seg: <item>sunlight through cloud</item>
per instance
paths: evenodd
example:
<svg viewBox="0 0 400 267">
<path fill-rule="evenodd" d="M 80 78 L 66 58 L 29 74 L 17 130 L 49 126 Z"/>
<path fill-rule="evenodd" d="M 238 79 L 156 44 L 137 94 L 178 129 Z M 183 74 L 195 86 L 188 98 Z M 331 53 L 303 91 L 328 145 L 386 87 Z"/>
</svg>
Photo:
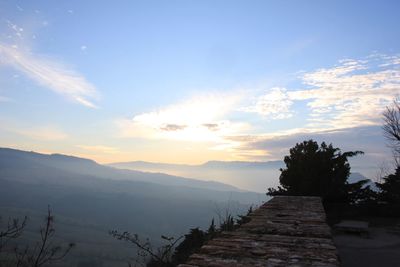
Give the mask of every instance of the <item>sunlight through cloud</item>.
<svg viewBox="0 0 400 267">
<path fill-rule="evenodd" d="M 222 140 L 223 136 L 244 131 L 248 128 L 248 124 L 244 122 L 235 122 L 225 118 L 233 109 L 242 96 L 239 94 L 226 95 L 222 94 L 209 94 L 194 97 L 185 101 L 149 112 L 136 115 L 131 119 L 124 119 L 117 122 L 123 137 L 135 137 L 192 141 L 209 141 L 218 142 Z"/>
</svg>

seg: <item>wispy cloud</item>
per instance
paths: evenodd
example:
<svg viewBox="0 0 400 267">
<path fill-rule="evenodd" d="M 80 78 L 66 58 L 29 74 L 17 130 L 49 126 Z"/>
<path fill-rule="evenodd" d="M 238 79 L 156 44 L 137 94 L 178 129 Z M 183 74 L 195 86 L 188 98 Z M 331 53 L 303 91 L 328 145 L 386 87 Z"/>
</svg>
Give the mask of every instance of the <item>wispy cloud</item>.
<svg viewBox="0 0 400 267">
<path fill-rule="evenodd" d="M 87 81 L 85 77 L 65 65 L 45 57 L 32 54 L 31 52 L 17 47 L 2 43 L 0 43 L 0 64 L 12 66 L 14 68 L 23 73 L 39 84 L 78 103 L 91 108 L 95 108 L 97 106 L 91 101 L 97 96 L 97 92 L 94 86 Z"/>
<path fill-rule="evenodd" d="M 57 141 L 64 140 L 68 138 L 67 134 L 61 130 L 53 127 L 37 127 L 28 130 L 20 131 L 18 132 L 33 139 L 35 139 L 49 141 Z"/>
<path fill-rule="evenodd" d="M 400 92 L 400 56 L 373 55 L 361 60 L 346 59 L 339 61 L 339 65 L 329 68 L 324 68 L 304 73 L 299 77 L 305 89 L 275 88 L 267 90 L 261 96 L 257 96 L 254 105 L 239 109 L 243 111 L 256 113 L 264 118 L 275 119 L 286 119 L 294 115 L 292 106 L 296 104 L 305 106 L 305 110 L 300 116 L 306 122 L 296 127 L 287 125 L 286 129 L 270 132 L 264 128 L 264 132 L 248 134 L 242 134 L 224 137 L 236 145 L 230 148 L 234 154 L 243 159 L 253 159 L 280 158 L 283 153 L 287 153 L 288 148 L 305 139 L 322 137 L 335 138 L 345 133 L 348 138 L 359 145 L 358 138 L 348 133 L 354 132 L 358 133 L 362 127 L 377 126 L 381 124 L 382 112 Z"/>
<path fill-rule="evenodd" d="M 270 119 L 285 119 L 293 116 L 292 105 L 299 102 L 306 103 L 308 122 L 304 127 L 318 129 L 332 129 L 379 124 L 382 110 L 399 94 L 400 82 L 400 56 L 373 55 L 361 60 L 347 59 L 339 61 L 339 65 L 329 68 L 323 68 L 305 73 L 299 78 L 306 89 L 276 88 L 269 89 L 262 95 L 257 97 L 255 102 L 250 106 L 242 108 L 241 111 L 253 112 Z"/>
<path fill-rule="evenodd" d="M 342 60 L 338 66 L 322 69 L 307 73 L 302 78 L 304 84 L 312 87 L 309 89 L 291 91 L 287 94 L 292 101 L 304 100 L 308 101 L 307 105 L 310 110 L 309 116 L 310 116 L 308 127 L 323 127 L 329 129 L 371 125 L 375 125 L 380 123 L 381 113 L 385 107 L 390 103 L 399 92 L 400 84 L 400 79 L 399 56 L 393 56 L 388 59 L 384 56 L 376 56 L 361 60 Z"/>
<path fill-rule="evenodd" d="M 0 132 L 7 134 L 11 134 L 11 136 L 21 136 L 30 140 L 41 141 L 60 141 L 69 138 L 69 135 L 63 130 L 59 126 L 51 124 L 32 125 L 28 125 L 21 121 L 17 121 L 11 120 L 0 116 Z"/>
<path fill-rule="evenodd" d="M 119 150 L 117 148 L 108 146 L 100 145 L 79 145 L 75 146 L 86 151 L 92 152 L 95 153 L 110 154 L 114 154 L 119 153 Z"/>
<path fill-rule="evenodd" d="M 290 108 L 293 102 L 289 97 L 287 92 L 285 88 L 274 87 L 267 91 L 264 95 L 257 97 L 256 101 L 250 106 L 239 109 L 246 112 L 257 113 L 267 118 L 274 119 L 281 119 L 288 118 L 292 116 L 292 111 L 291 113 Z"/>
<path fill-rule="evenodd" d="M 38 140 L 43 141 L 59 141 L 64 140 L 68 138 L 68 135 L 64 132 L 56 127 L 52 126 L 37 126 L 39 127 L 21 128 L 11 128 L 7 129 L 7 130 L 19 135 L 22 135 L 30 139 Z"/>
</svg>

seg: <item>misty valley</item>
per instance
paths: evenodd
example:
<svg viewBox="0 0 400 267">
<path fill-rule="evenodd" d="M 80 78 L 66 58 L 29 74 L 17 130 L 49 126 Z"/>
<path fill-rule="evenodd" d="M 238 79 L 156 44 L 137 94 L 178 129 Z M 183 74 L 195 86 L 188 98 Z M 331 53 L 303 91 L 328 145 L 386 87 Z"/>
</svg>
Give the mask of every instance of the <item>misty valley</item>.
<svg viewBox="0 0 400 267">
<path fill-rule="evenodd" d="M 55 154 L 51 155 L 1 148 L 0 153 L 0 214 L 3 222 L 9 218 L 19 218 L 28 217 L 27 227 L 21 239 L 25 242 L 33 242 L 39 237 L 38 230 L 44 219 L 49 204 L 55 217 L 56 238 L 60 242 L 75 242 L 76 246 L 62 263 L 53 263 L 62 266 L 126 266 L 126 262 L 135 255 L 135 247 L 112 238 L 109 234 L 110 230 L 115 229 L 136 233 L 141 237 L 150 239 L 154 246 L 160 246 L 162 242 L 161 235 L 165 235 L 177 237 L 187 233 L 189 229 L 199 227 L 203 229 L 207 228 L 213 218 L 218 222 L 227 210 L 233 215 L 242 214 L 251 206 L 255 207 L 268 199 L 265 194 L 245 191 L 223 183 L 202 181 L 157 173 L 150 173 L 121 169 L 100 165 L 91 160 Z"/>
</svg>

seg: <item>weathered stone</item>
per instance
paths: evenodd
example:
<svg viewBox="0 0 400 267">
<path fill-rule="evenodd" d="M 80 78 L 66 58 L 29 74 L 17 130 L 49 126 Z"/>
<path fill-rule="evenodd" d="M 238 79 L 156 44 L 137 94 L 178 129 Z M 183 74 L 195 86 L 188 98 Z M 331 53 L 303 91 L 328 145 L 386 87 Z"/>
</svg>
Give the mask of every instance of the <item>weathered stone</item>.
<svg viewBox="0 0 400 267">
<path fill-rule="evenodd" d="M 215 238 L 202 247 L 199 252 L 190 256 L 186 264 L 179 265 L 179 267 L 201 267 L 205 266 L 222 267 L 278 266 L 319 266 L 323 267 L 332 266 L 339 266 L 338 254 L 332 240 L 330 229 L 325 222 L 325 215 L 320 198 L 316 197 L 280 196 L 272 199 L 253 212 L 250 216 L 251 220 L 233 232 L 223 232 L 219 237 Z"/>
</svg>

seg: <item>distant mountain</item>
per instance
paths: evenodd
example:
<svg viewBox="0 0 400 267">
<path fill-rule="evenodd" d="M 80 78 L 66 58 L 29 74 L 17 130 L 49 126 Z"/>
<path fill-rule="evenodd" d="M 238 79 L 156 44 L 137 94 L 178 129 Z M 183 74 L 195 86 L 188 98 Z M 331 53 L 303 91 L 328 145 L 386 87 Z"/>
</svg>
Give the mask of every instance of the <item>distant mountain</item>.
<svg viewBox="0 0 400 267">
<path fill-rule="evenodd" d="M 136 169 L 153 168 L 155 169 L 159 168 L 168 169 L 174 169 L 178 168 L 185 169 L 190 169 L 213 168 L 223 168 L 227 169 L 246 168 L 279 168 L 283 167 L 283 161 L 252 162 L 244 161 L 209 161 L 202 164 L 197 165 L 179 164 L 159 163 L 140 161 L 131 161 L 129 162 L 119 162 L 107 164 L 109 166 L 118 167 L 116 168 Z"/>
<path fill-rule="evenodd" d="M 38 166 L 50 168 L 55 171 L 54 169 L 66 171 L 67 173 L 98 177 L 99 178 L 118 180 L 140 181 L 172 186 L 181 186 L 216 190 L 231 191 L 241 191 L 233 186 L 219 182 L 191 179 L 170 175 L 158 173 L 146 173 L 142 171 L 126 170 L 121 170 L 98 164 L 93 160 L 58 154 L 53 154 L 49 155 L 6 148 L 0 148 L 0 174 L 8 169 L 12 168 L 13 172 L 17 172 L 22 163 L 25 169 L 32 168 L 34 173 Z M 27 176 L 22 175 L 23 179 Z"/>
<path fill-rule="evenodd" d="M 214 217 L 217 223 L 221 216 L 227 211 L 233 214 L 243 214 L 250 205 L 259 204 L 267 199 L 266 195 L 249 192 L 243 192 L 226 184 L 188 179 L 175 176 L 117 169 L 99 164 L 91 160 L 57 154 L 49 155 L 12 149 L 0 148 L 0 214 L 1 218 L 29 216 L 29 225 L 26 235 L 33 238 L 37 231 L 37 227 L 42 221 L 48 205 L 53 209 L 56 220 L 56 232 L 61 240 L 77 242 L 77 247 L 72 254 L 71 265 L 62 266 L 86 266 L 84 262 L 102 262 L 91 266 L 126 266 L 126 259 L 135 255 L 134 251 L 123 243 L 114 240 L 107 234 L 110 229 L 128 230 L 144 238 L 151 238 L 153 243 L 157 245 L 161 235 L 178 236 L 187 233 L 190 228 L 199 227 L 206 228 Z M 221 188 L 224 190 L 210 189 L 212 188 Z"/>
<path fill-rule="evenodd" d="M 277 186 L 279 182 L 280 168 L 284 167 L 283 161 L 254 162 L 240 161 L 209 161 L 203 164 L 197 165 L 177 164 L 157 163 L 138 161 L 131 162 L 125 162 L 113 163 L 108 165 L 116 168 L 142 171 L 158 173 L 159 172 L 168 174 L 205 180 L 212 180 L 233 185 L 246 190 L 260 192 L 266 192 L 268 187 L 273 187 Z"/>
<path fill-rule="evenodd" d="M 229 168 L 233 169 L 240 168 L 238 169 L 245 168 L 257 168 L 261 169 L 270 168 L 276 168 L 278 169 L 284 166 L 282 161 L 276 161 L 258 162 L 238 161 L 209 161 L 199 166 L 209 168 Z"/>
<path fill-rule="evenodd" d="M 352 173 L 351 173 L 348 179 L 348 182 L 351 183 L 355 183 L 362 180 L 366 180 L 368 181 L 364 186 L 364 187 L 369 186 L 372 190 L 376 191 L 378 190 L 374 182 L 369 179 L 360 173 L 356 172 Z"/>
</svg>

